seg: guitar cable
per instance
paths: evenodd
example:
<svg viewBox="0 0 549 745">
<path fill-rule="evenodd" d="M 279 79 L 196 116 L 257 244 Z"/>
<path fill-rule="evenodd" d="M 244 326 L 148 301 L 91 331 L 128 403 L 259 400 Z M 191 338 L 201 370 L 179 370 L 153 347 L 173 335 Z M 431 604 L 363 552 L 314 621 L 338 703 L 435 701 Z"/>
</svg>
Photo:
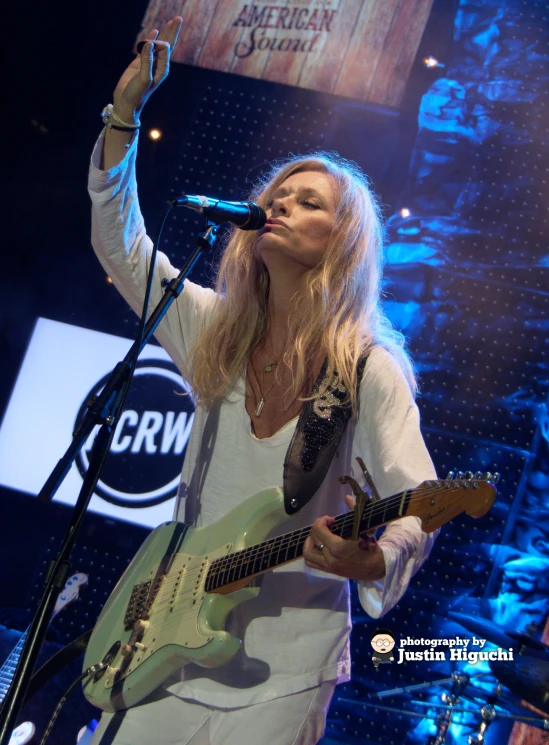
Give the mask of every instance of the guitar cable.
<svg viewBox="0 0 549 745">
<path fill-rule="evenodd" d="M 89 667 L 72 682 L 59 701 L 49 721 L 39 745 L 45 745 L 46 742 L 54 726 L 59 714 L 72 690 L 84 679 L 89 678 L 84 685 L 84 688 L 93 678 L 97 680 L 97 675 L 104 672 L 113 660 L 120 646 L 120 642 L 116 642 L 111 647 L 107 653 L 101 661 Z"/>
<path fill-rule="evenodd" d="M 40 742 L 40 745 L 45 745 L 46 742 L 51 732 L 60 712 L 72 690 L 85 678 L 91 674 L 86 670 L 75 679 L 70 685 L 59 701 L 53 714 L 49 721 L 43 736 Z"/>
</svg>

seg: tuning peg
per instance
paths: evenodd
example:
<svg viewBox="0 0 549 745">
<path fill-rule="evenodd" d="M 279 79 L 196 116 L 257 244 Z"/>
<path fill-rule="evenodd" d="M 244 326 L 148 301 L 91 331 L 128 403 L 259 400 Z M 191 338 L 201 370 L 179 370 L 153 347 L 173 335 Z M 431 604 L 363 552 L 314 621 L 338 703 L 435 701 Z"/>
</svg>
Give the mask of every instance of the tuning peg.
<svg viewBox="0 0 549 745">
<path fill-rule="evenodd" d="M 474 476 L 476 480 L 477 479 L 481 479 L 483 478 L 482 473 L 483 472 L 477 471 Z"/>
<path fill-rule="evenodd" d="M 454 480 L 455 476 L 455 472 L 451 470 L 450 470 L 447 475 L 447 480 Z"/>
<path fill-rule="evenodd" d="M 495 472 L 492 477 L 492 483 L 497 484 L 499 481 L 501 477 L 500 473 L 496 472 Z"/>
<path fill-rule="evenodd" d="M 492 474 L 489 472 L 485 472 L 483 476 L 483 479 L 487 481 L 491 481 L 492 478 Z"/>
<path fill-rule="evenodd" d="M 456 475 L 456 477 L 459 481 L 460 480 L 464 479 L 465 473 L 461 471 L 458 471 Z"/>
<path fill-rule="evenodd" d="M 474 476 L 473 472 L 469 471 L 468 470 L 465 474 L 465 478 L 470 481 L 471 480 L 475 477 Z"/>
</svg>

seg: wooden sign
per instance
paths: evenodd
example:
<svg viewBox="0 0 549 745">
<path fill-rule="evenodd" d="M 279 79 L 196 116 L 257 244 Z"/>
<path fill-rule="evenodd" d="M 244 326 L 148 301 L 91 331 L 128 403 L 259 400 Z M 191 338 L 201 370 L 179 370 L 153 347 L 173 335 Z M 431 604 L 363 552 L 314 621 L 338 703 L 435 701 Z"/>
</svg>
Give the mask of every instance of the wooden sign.
<svg viewBox="0 0 549 745">
<path fill-rule="evenodd" d="M 172 57 L 173 61 L 335 94 L 394 108 L 398 107 L 434 0 L 258 0 L 250 3 L 243 0 L 151 0 L 143 22 L 143 31 L 136 41 L 141 40 L 149 29 L 160 27 L 175 14 L 182 14 L 183 27 Z"/>
</svg>

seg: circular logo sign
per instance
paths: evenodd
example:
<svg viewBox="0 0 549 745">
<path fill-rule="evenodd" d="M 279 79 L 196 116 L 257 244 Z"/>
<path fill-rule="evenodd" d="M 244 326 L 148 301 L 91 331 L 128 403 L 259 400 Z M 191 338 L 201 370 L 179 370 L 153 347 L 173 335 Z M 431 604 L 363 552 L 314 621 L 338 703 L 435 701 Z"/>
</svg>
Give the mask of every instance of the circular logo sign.
<svg viewBox="0 0 549 745">
<path fill-rule="evenodd" d="M 125 404 L 125 408 L 119 418 L 106 462 L 95 490 L 96 495 L 115 505 L 132 508 L 151 507 L 176 496 L 185 451 L 194 416 L 194 405 L 184 381 L 173 363 L 154 359 L 138 361 L 132 383 Z M 82 478 L 88 469 L 90 452 L 98 428 L 97 426 L 76 458 L 76 464 Z M 86 403 L 90 398 L 99 394 L 105 385 L 108 377 L 104 376 L 89 392 L 79 410 L 75 424 L 79 424 L 86 410 Z"/>
</svg>

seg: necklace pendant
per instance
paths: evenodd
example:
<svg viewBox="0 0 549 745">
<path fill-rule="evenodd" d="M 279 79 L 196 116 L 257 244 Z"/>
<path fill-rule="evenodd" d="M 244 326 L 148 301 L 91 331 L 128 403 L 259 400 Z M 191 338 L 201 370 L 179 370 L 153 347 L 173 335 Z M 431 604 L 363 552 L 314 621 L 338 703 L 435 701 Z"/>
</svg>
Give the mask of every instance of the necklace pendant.
<svg viewBox="0 0 549 745">
<path fill-rule="evenodd" d="M 265 403 L 265 399 L 262 397 L 257 407 L 255 412 L 255 416 L 258 417 L 260 416 L 263 409 Z"/>
<path fill-rule="evenodd" d="M 265 372 L 271 372 L 273 368 L 271 364 L 269 364 L 265 366 L 264 369 Z"/>
</svg>

